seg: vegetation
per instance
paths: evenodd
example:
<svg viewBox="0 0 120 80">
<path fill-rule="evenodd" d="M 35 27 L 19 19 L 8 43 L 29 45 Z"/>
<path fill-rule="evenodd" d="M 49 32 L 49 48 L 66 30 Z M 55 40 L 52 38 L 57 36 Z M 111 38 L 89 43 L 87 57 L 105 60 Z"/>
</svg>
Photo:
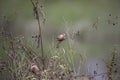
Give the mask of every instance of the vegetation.
<svg viewBox="0 0 120 80">
<path fill-rule="evenodd" d="M 64 34 L 63 39 L 60 39 L 62 34 L 56 39 L 53 45 L 50 45 L 50 47 L 52 48 L 48 49 L 48 46 L 44 44 L 44 37 L 42 29 L 43 30 L 45 23 L 46 20 L 44 12 L 43 12 L 41 4 L 40 5 L 39 0 L 30 0 L 32 7 L 33 5 L 33 10 L 34 16 L 38 26 L 38 33 L 33 36 L 31 36 L 31 40 L 33 38 L 35 41 L 35 45 L 32 41 L 28 42 L 24 37 L 24 36 L 19 35 L 14 32 L 11 27 L 12 26 L 14 25 L 15 19 L 12 19 L 6 16 L 3 16 L 1 20 L 2 20 L 0 24 L 0 52 L 0 76 L 0 80 L 95 80 L 97 76 L 103 77 L 102 78 L 102 80 L 119 80 L 120 73 L 119 66 L 120 68 L 119 62 L 120 56 L 118 52 L 117 53 L 118 49 L 114 48 L 112 51 L 111 59 L 109 60 L 105 60 L 105 65 L 107 69 L 107 71 L 100 73 L 96 70 L 94 70 L 92 74 L 89 74 L 89 72 L 86 74 L 82 73 L 81 67 L 86 63 L 86 55 L 84 55 L 80 53 L 75 49 L 71 45 L 73 44 L 67 45 L 67 48 L 60 46 L 65 42 L 63 41 L 67 41 L 69 43 L 71 39 L 77 38 L 80 34 L 79 30 L 76 30 L 78 31 L 72 33 L 66 32 L 62 33 Z M 92 29 L 93 27 L 96 31 L 98 29 L 97 24 L 99 24 L 98 18 L 92 25 Z M 96 63 L 95 67 L 97 67 L 98 69 L 99 63 Z M 117 24 L 116 23 L 112 23 L 113 26 Z M 78 66 L 77 68 L 75 64 L 79 65 Z M 111 16 L 111 14 L 108 15 Z"/>
</svg>

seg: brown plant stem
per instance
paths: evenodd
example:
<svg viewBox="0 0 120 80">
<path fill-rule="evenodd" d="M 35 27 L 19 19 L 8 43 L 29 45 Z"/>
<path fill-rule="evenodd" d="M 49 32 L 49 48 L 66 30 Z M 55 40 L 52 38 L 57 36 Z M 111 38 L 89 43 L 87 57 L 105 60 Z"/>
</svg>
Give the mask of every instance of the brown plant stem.
<svg viewBox="0 0 120 80">
<path fill-rule="evenodd" d="M 34 14 L 38 23 L 39 31 L 37 39 L 38 38 L 37 44 L 39 45 L 37 46 L 38 48 L 41 47 L 41 56 L 42 60 L 43 70 L 44 70 L 45 63 L 44 62 L 44 51 L 43 46 L 42 35 L 42 31 L 41 27 L 40 18 L 39 11 L 40 13 L 39 5 L 39 1 L 38 0 L 32 1 L 34 0 L 31 0 L 33 7 Z"/>
</svg>

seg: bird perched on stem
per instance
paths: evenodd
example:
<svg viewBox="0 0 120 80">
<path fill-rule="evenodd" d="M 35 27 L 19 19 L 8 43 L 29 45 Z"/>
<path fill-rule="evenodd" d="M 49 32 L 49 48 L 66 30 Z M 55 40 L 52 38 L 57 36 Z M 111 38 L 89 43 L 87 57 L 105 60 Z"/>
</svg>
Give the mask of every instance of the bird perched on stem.
<svg viewBox="0 0 120 80">
<path fill-rule="evenodd" d="M 40 70 L 36 64 L 35 63 L 31 63 L 30 67 L 30 71 L 36 74 L 40 71 Z"/>
<path fill-rule="evenodd" d="M 89 80 L 88 77 L 87 77 L 83 76 L 85 77 L 80 77 L 80 80 Z"/>
<path fill-rule="evenodd" d="M 57 36 L 59 37 L 56 38 L 58 42 L 56 48 L 59 48 L 59 44 L 63 41 L 65 40 L 65 38 L 66 34 L 64 33 L 61 34 Z"/>
</svg>

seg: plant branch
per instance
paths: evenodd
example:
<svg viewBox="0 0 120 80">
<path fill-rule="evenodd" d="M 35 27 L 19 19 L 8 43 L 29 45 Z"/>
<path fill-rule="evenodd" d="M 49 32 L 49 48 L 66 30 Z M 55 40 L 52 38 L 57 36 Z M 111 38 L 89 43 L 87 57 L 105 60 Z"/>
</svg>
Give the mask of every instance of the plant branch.
<svg viewBox="0 0 120 80">
<path fill-rule="evenodd" d="M 39 7 L 39 1 L 38 0 L 32 1 L 34 0 L 31 0 L 31 2 L 33 6 L 33 8 L 34 14 L 38 23 L 39 30 L 38 37 L 36 38 L 38 38 L 37 42 L 38 46 L 37 45 L 38 48 L 41 47 L 41 56 L 42 60 L 43 70 L 44 70 L 45 63 L 44 62 L 44 51 L 43 46 L 42 33 L 41 24 L 40 20 L 40 16 L 39 11 L 42 15 L 42 13 Z"/>
</svg>

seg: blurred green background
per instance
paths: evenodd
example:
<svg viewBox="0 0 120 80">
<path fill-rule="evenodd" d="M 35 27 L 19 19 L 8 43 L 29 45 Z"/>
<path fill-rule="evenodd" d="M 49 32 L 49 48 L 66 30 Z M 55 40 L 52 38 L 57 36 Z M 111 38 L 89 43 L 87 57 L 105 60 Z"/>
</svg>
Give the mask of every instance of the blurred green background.
<svg viewBox="0 0 120 80">
<path fill-rule="evenodd" d="M 87 58 L 88 62 L 93 60 L 96 61 L 98 60 L 98 62 L 105 57 L 106 58 L 108 57 L 110 52 L 113 47 L 117 47 L 119 51 L 120 43 L 120 0 L 40 0 L 40 4 L 42 5 L 46 20 L 45 25 L 42 27 L 43 31 L 42 30 L 44 37 L 44 44 L 46 47 L 46 49 L 51 49 L 56 43 L 56 36 L 61 33 L 63 32 L 67 32 L 70 34 L 79 31 L 79 35 L 73 39 L 69 38 L 64 42 L 60 44 L 61 48 L 66 48 L 67 50 L 68 46 L 70 46 L 76 50 L 77 52 L 87 56 Z M 30 37 L 38 32 L 37 31 L 37 23 L 34 17 L 32 9 L 33 9 L 30 0 L 0 0 L 0 12 L 1 22 L 3 16 L 8 16 L 9 18 L 14 20 L 14 25 L 11 27 L 16 34 L 26 36 L 24 37 L 28 40 L 34 40 Z"/>
</svg>

